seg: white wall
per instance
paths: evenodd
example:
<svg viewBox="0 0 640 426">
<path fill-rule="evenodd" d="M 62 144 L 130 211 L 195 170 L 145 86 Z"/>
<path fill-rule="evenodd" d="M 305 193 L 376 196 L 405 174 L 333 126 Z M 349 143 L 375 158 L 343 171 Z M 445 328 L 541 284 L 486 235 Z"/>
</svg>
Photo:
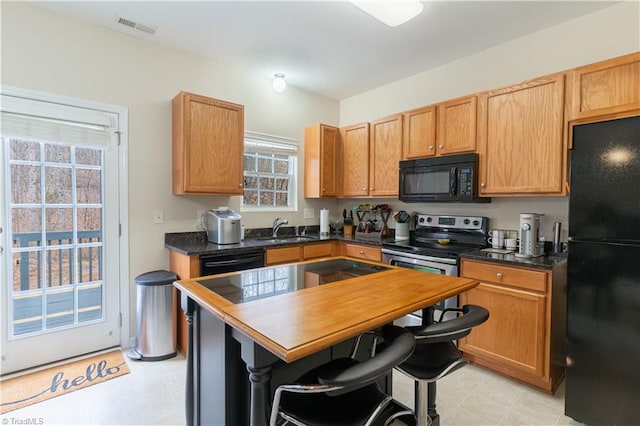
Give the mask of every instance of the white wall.
<svg viewBox="0 0 640 426">
<path fill-rule="evenodd" d="M 640 50 L 640 2 L 633 1 L 618 4 L 484 51 L 346 99 L 340 102 L 340 126 L 372 120 L 392 114 L 485 90 L 492 89 Z M 490 227 L 513 229 L 518 227 L 520 212 L 537 212 L 546 214 L 543 226 L 543 233 L 547 239 L 552 239 L 552 226 L 554 221 L 563 221 L 563 239 L 567 238 L 568 197 L 520 198 L 494 198 L 491 204 L 482 205 L 472 204 L 407 204 L 392 200 L 379 200 L 391 204 L 394 208 L 425 213 L 441 213 L 485 215 L 490 217 Z M 340 209 L 352 207 L 363 200 L 344 201 L 340 202 Z"/>
<path fill-rule="evenodd" d="M 137 274 L 152 270 L 168 268 L 168 252 L 164 247 L 164 233 L 170 232 L 196 231 L 196 210 L 228 205 L 239 211 L 240 197 L 188 196 L 174 196 L 171 192 L 171 100 L 181 89 L 245 105 L 245 130 L 297 139 L 300 144 L 300 158 L 303 159 L 304 127 L 319 122 L 338 124 L 339 102 L 290 87 L 282 94 L 274 93 L 269 79 L 259 78 L 204 58 L 158 46 L 142 40 L 94 25 L 82 23 L 34 5 L 21 2 L 2 2 L 2 65 L 1 84 L 127 107 L 129 112 L 129 149 L 128 153 L 130 246 L 130 283 Z M 318 224 L 320 219 L 304 220 L 302 215 L 303 207 L 319 208 L 322 203 L 315 200 L 306 201 L 300 184 L 299 213 L 284 215 L 291 223 Z M 270 215 L 244 215 L 248 227 L 270 226 L 273 219 Z M 153 224 L 153 210 L 164 210 L 164 224 Z M 132 315 L 135 311 L 134 288 L 132 284 Z M 300 183 L 303 175 L 300 167 Z"/>
</svg>

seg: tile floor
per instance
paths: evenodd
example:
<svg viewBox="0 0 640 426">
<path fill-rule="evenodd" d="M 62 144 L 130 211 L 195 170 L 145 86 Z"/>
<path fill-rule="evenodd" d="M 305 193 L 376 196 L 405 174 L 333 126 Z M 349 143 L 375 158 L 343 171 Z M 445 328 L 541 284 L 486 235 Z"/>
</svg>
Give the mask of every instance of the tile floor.
<svg viewBox="0 0 640 426">
<path fill-rule="evenodd" d="M 131 370 L 130 374 L 33 405 L 0 416 L 1 424 L 82 425 L 184 425 L 184 390 L 186 363 L 184 358 L 179 355 L 173 359 L 156 362 L 135 362 L 125 357 Z M 484 369 L 469 365 L 441 380 L 438 385 L 437 408 L 441 418 L 441 425 L 578 425 L 575 421 L 563 415 L 564 407 L 564 385 L 552 396 L 494 374 Z M 413 406 L 413 386 L 411 381 L 401 374 L 394 372 L 394 397 L 408 406 Z"/>
</svg>

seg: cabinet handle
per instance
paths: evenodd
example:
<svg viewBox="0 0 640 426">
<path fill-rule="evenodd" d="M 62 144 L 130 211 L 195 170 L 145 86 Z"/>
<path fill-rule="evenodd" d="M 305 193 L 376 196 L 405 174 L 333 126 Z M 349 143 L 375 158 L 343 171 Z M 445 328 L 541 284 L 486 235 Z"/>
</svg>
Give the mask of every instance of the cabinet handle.
<svg viewBox="0 0 640 426">
<path fill-rule="evenodd" d="M 496 275 L 497 278 L 500 279 L 502 278 L 502 273 L 498 272 Z"/>
<path fill-rule="evenodd" d="M 433 150 L 434 148 L 434 146 L 429 146 L 429 150 Z"/>
<path fill-rule="evenodd" d="M 322 191 L 325 192 L 326 192 L 326 188 L 322 188 Z"/>
<path fill-rule="evenodd" d="M 375 189 L 372 187 L 368 190 L 372 191 Z"/>
<path fill-rule="evenodd" d="M 243 188 L 243 184 L 241 184 L 243 183 L 239 184 L 239 188 Z"/>
<path fill-rule="evenodd" d="M 361 191 L 366 191 L 366 187 L 361 189 L 363 190 Z"/>
<path fill-rule="evenodd" d="M 440 149 L 443 149 L 444 147 L 443 143 L 442 145 L 441 143 L 439 146 Z"/>
<path fill-rule="evenodd" d="M 483 188 L 485 187 L 485 183 L 483 181 L 481 184 L 480 182 L 480 187 L 484 187 Z"/>
</svg>

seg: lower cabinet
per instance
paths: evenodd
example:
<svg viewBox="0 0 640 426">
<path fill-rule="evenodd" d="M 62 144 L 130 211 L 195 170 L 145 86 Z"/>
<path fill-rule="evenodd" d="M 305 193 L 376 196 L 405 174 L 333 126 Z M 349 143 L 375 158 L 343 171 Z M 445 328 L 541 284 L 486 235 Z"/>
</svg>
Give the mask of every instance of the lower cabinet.
<svg viewBox="0 0 640 426">
<path fill-rule="evenodd" d="M 488 262 L 473 261 L 462 259 L 460 276 L 479 280 L 480 284 L 476 288 L 460 295 L 460 304 L 477 304 L 490 310 L 489 321 L 473 329 L 472 333 L 459 341 L 459 348 L 471 362 L 530 384 L 553 394 L 564 374 L 565 357 L 566 291 L 566 262 L 562 262 L 550 270 L 544 270 L 514 267 Z"/>
<path fill-rule="evenodd" d="M 381 247 L 376 247 L 356 244 L 350 243 L 344 243 L 342 252 L 345 256 L 368 260 L 372 261 L 381 262 L 382 260 Z"/>
<path fill-rule="evenodd" d="M 199 255 L 187 255 L 171 250 L 169 253 L 169 269 L 177 275 L 179 279 L 195 278 L 200 276 L 200 266 Z M 182 355 L 186 357 L 188 338 L 188 329 L 185 316 L 180 304 L 180 291 L 173 287 L 173 315 L 176 326 L 177 344 L 177 349 Z"/>
<path fill-rule="evenodd" d="M 317 258 L 334 256 L 336 252 L 335 243 L 331 241 L 316 243 L 294 246 L 266 249 L 265 252 L 265 266 L 296 262 L 306 260 Z"/>
</svg>

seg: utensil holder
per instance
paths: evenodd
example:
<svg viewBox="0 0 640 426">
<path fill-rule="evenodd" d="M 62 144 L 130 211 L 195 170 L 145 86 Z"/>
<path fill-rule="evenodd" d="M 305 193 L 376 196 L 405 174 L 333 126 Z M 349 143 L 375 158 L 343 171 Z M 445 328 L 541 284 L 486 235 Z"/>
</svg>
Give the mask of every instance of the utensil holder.
<svg viewBox="0 0 640 426">
<path fill-rule="evenodd" d="M 409 238 L 409 224 L 407 223 L 397 223 L 395 227 L 395 240 L 408 240 Z"/>
</svg>

